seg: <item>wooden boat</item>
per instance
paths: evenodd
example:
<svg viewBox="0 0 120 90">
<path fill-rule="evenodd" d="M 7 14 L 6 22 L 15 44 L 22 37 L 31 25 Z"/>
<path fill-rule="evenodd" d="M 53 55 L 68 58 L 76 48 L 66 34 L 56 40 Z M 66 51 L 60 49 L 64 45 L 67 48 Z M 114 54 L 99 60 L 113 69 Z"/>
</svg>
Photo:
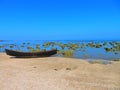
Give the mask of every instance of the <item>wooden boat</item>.
<svg viewBox="0 0 120 90">
<path fill-rule="evenodd" d="M 5 49 L 6 54 L 11 56 L 20 57 L 47 57 L 52 55 L 57 54 L 57 49 L 47 51 L 33 52 L 23 52 L 11 50 Z"/>
</svg>

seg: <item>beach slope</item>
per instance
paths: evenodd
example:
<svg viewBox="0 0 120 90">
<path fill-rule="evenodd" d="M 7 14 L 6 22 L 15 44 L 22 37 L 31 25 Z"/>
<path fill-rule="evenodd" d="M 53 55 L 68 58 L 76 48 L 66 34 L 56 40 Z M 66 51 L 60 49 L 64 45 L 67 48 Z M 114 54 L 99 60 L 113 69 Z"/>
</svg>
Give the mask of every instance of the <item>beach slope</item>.
<svg viewBox="0 0 120 90">
<path fill-rule="evenodd" d="M 113 62 L 115 63 L 105 65 L 101 64 L 91 64 L 86 61 L 77 59 L 69 58 L 50 57 L 44 58 L 16 58 L 8 56 L 4 53 L 0 53 L 0 90 L 120 90 L 120 62 Z"/>
</svg>

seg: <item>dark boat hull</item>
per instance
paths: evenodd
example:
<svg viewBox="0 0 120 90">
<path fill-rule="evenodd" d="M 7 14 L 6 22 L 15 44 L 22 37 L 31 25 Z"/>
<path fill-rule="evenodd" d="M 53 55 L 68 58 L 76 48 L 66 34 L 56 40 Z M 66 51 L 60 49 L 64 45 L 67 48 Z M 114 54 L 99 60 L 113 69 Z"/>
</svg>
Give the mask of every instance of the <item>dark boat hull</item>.
<svg viewBox="0 0 120 90">
<path fill-rule="evenodd" d="M 5 49 L 6 54 L 11 56 L 20 57 L 47 57 L 52 55 L 57 54 L 57 49 L 53 50 L 46 51 L 34 52 L 22 52 L 11 50 Z"/>
</svg>

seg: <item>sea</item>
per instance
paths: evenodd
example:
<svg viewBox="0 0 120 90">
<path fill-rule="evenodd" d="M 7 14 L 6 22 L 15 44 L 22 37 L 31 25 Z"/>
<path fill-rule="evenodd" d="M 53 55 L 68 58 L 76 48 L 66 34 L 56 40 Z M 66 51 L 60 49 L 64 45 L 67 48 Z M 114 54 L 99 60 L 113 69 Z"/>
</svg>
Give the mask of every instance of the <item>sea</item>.
<svg viewBox="0 0 120 90">
<path fill-rule="evenodd" d="M 72 44 L 76 44 L 80 47 L 77 47 L 77 49 L 73 50 L 74 53 L 72 57 L 69 58 L 74 58 L 88 60 L 107 60 L 109 61 L 120 58 L 120 49 L 119 51 L 120 43 L 119 45 L 120 41 L 118 40 L 0 40 L 0 53 L 4 53 L 5 51 L 5 49 L 18 50 L 26 52 L 30 51 L 28 49 L 28 47 L 36 48 L 36 45 L 38 45 L 38 46 L 41 50 L 44 49 L 49 50 L 54 48 L 60 51 L 62 50 L 68 50 L 68 48 L 66 47 L 63 49 L 59 46 L 57 45 L 58 43 L 61 44 L 68 44 L 66 45 Z M 55 45 L 51 45 L 44 47 L 43 48 L 43 44 L 47 43 L 50 42 L 54 42 L 55 44 Z M 55 57 L 62 57 L 64 56 L 59 53 L 55 55 L 52 56 Z M 99 47 L 97 47 L 93 45 L 99 45 L 97 46 L 102 45 Z M 117 45 L 117 50 L 116 48 Z M 91 46 L 92 45 L 94 46 Z M 106 49 L 107 48 L 109 49 Z"/>
</svg>

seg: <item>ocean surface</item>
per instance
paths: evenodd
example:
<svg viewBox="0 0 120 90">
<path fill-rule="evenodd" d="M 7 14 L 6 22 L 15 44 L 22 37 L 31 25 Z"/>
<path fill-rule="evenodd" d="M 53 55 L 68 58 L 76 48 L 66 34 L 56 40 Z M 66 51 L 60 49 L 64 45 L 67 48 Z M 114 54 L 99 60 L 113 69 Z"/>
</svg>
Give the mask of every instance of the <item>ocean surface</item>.
<svg viewBox="0 0 120 90">
<path fill-rule="evenodd" d="M 70 50 L 72 50 L 74 53 L 72 57 L 70 58 L 76 58 L 88 60 L 97 60 L 95 59 L 104 60 L 112 60 L 120 58 L 120 41 L 111 41 L 113 40 L 105 41 L 96 41 L 91 40 L 87 41 L 86 39 L 86 41 L 78 40 L 50 40 L 52 41 L 46 40 L 18 40 L 14 41 L 16 40 L 1 40 L 0 43 L 0 53 L 5 52 L 6 47 L 8 49 L 21 51 L 28 52 L 29 50 L 30 49 L 27 47 L 32 47 L 34 50 L 36 47 L 40 49 L 40 50 L 44 49 L 49 50 L 55 48 L 56 48 L 60 51 L 64 50 L 68 50 L 68 48 L 67 46 L 66 46 L 62 48 L 61 44 L 62 45 L 66 45 L 67 43 L 68 47 L 70 44 L 77 45 L 77 49 L 76 47 L 73 51 L 72 47 L 69 47 Z M 58 57 L 63 57 L 63 55 L 59 53 L 59 54 L 53 56 Z"/>
</svg>

